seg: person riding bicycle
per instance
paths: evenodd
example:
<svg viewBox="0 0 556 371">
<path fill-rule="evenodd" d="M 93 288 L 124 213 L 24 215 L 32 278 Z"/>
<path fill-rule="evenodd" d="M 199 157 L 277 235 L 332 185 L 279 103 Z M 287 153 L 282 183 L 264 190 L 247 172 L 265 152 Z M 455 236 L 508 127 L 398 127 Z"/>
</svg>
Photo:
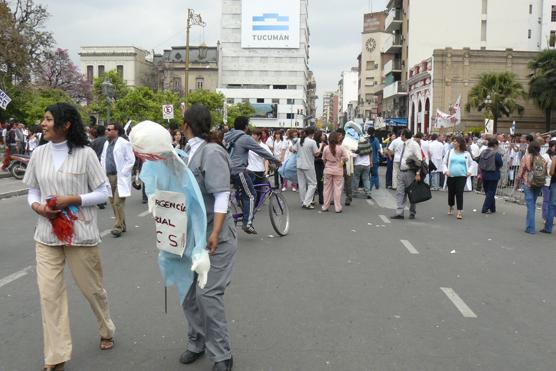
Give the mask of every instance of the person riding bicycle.
<svg viewBox="0 0 556 371">
<path fill-rule="evenodd" d="M 248 163 L 249 151 L 252 151 L 267 160 L 279 164 L 280 161 L 264 149 L 250 136 L 246 134 L 248 127 L 249 119 L 244 116 L 238 116 L 234 122 L 234 128 L 224 135 L 224 145 L 230 155 L 231 163 L 231 179 L 234 186 L 241 194 L 243 213 L 243 230 L 249 234 L 255 234 L 257 233 L 253 226 L 253 213 L 255 206 L 255 196 L 256 194 L 251 177 L 247 169 Z"/>
</svg>

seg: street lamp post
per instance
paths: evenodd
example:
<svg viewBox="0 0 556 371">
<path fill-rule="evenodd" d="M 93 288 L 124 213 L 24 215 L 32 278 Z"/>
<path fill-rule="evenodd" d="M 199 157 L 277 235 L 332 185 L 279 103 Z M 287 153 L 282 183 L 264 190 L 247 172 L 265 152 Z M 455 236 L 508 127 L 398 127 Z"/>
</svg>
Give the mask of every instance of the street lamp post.
<svg viewBox="0 0 556 371">
<path fill-rule="evenodd" d="M 101 86 L 102 92 L 106 99 L 107 106 L 107 110 L 106 125 L 108 125 L 110 121 L 110 109 L 113 96 L 114 95 L 113 90 L 113 85 L 110 80 L 109 78 L 105 78 L 105 79 L 101 84 Z"/>
<path fill-rule="evenodd" d="M 490 94 L 488 94 L 484 101 L 485 106 L 487 113 L 487 119 L 491 120 L 490 119 L 490 116 L 492 116 L 491 106 L 492 104 L 492 100 Z M 493 134 L 495 134 L 497 130 L 496 125 L 494 118 L 493 119 Z"/>
<path fill-rule="evenodd" d="M 202 20 L 201 15 L 197 13 L 192 9 L 188 9 L 187 17 L 186 32 L 186 51 L 185 60 L 185 75 L 184 92 L 186 97 L 188 95 L 189 85 L 189 64 L 190 60 L 189 43 L 190 28 L 195 25 L 203 27 L 207 24 Z"/>
</svg>

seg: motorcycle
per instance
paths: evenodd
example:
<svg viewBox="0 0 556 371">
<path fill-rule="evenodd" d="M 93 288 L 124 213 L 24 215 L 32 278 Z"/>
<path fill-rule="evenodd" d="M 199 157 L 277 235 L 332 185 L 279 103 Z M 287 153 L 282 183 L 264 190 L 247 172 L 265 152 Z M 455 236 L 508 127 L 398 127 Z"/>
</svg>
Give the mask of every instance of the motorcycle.
<svg viewBox="0 0 556 371">
<path fill-rule="evenodd" d="M 8 170 L 15 179 L 22 180 L 25 174 L 26 169 L 30 159 L 29 155 L 18 154 L 10 155 L 10 163 L 8 167 Z"/>
</svg>

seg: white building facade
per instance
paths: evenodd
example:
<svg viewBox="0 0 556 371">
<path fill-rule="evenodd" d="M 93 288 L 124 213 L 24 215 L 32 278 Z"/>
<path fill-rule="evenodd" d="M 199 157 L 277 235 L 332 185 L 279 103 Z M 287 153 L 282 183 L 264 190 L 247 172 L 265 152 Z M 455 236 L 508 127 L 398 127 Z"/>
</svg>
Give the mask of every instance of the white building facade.
<svg viewBox="0 0 556 371">
<path fill-rule="evenodd" d="M 554 49 L 556 46 L 556 0 L 537 0 L 538 4 L 540 7 L 540 12 L 541 14 L 539 18 L 540 22 L 540 37 L 541 49 L 545 49 L 549 48 Z"/>
<path fill-rule="evenodd" d="M 144 50 L 131 46 L 84 46 L 80 48 L 80 71 L 92 85 L 94 79 L 111 70 L 116 70 L 127 84 L 132 87 L 145 85 L 147 77 L 152 70 L 153 66 L 151 61 L 147 60 L 148 52 Z"/>
<path fill-rule="evenodd" d="M 464 2 L 457 0 L 421 0 L 409 2 L 408 58 L 407 62 L 408 70 L 407 82 L 408 98 L 408 128 L 417 131 L 430 132 L 436 114 L 430 110 L 434 106 L 432 77 L 434 73 L 434 61 L 432 57 L 434 50 L 449 47 L 453 49 L 497 50 L 512 49 L 518 51 L 539 51 L 550 47 L 550 35 L 556 34 L 556 0 L 468 0 Z M 456 103 L 457 97 L 452 97 L 451 106 Z M 441 108 L 447 111 L 449 107 Z M 463 101 L 467 98 L 462 96 Z"/>
<path fill-rule="evenodd" d="M 258 127 L 289 128 L 299 128 L 305 126 L 308 108 L 307 93 L 307 86 L 309 82 L 309 70 L 308 66 L 309 52 L 308 0 L 270 0 L 263 2 L 255 0 L 222 0 L 222 19 L 219 72 L 219 91 L 225 95 L 227 104 L 248 102 L 257 110 L 250 122 Z"/>
<path fill-rule="evenodd" d="M 555 3 L 556 0 L 465 0 L 421 0 L 409 2 L 409 47 L 407 64 L 409 68 L 432 56 L 433 49 L 449 47 L 456 49 L 464 48 L 494 50 L 503 50 L 510 48 L 519 51 L 540 51 L 546 44 L 543 40 L 543 36 L 549 32 L 549 26 L 541 27 L 550 20 L 551 3 Z"/>
<path fill-rule="evenodd" d="M 348 105 L 353 102 L 358 102 L 358 81 L 359 79 L 358 68 L 355 67 L 350 70 L 342 72 L 342 77 L 339 83 L 340 97 L 341 100 L 339 109 L 341 110 L 341 113 L 346 113 L 348 109 Z"/>
</svg>

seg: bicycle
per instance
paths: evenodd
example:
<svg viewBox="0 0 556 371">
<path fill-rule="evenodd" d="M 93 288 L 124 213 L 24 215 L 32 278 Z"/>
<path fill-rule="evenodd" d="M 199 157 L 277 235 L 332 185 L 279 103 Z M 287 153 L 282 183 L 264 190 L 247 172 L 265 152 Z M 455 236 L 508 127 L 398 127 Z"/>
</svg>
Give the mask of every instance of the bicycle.
<svg viewBox="0 0 556 371">
<path fill-rule="evenodd" d="M 288 234 L 290 226 L 290 216 L 288 204 L 284 196 L 279 192 L 273 190 L 268 178 L 264 178 L 263 182 L 261 183 L 254 184 L 254 187 L 257 192 L 256 206 L 253 212 L 253 220 L 257 213 L 268 200 L 269 215 L 272 227 L 278 235 L 283 236 Z M 242 222 L 243 214 L 242 210 L 241 193 L 236 190 L 230 198 L 230 205 L 235 225 Z M 273 174 L 269 174 L 268 177 L 272 177 Z"/>
</svg>

